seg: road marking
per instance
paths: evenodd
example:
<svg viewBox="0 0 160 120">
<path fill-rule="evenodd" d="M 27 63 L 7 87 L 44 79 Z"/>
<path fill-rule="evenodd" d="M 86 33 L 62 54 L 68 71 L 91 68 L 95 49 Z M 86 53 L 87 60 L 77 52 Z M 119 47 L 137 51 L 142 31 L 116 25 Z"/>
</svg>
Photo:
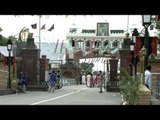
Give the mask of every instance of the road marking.
<svg viewBox="0 0 160 120">
<path fill-rule="evenodd" d="M 53 98 L 44 100 L 30 104 L 31 105 L 35 105 L 40 104 L 45 102 L 54 100 L 67 96 L 81 91 L 82 90 L 88 89 L 89 88 L 85 88 L 72 92 L 65 94 L 64 95 Z"/>
</svg>

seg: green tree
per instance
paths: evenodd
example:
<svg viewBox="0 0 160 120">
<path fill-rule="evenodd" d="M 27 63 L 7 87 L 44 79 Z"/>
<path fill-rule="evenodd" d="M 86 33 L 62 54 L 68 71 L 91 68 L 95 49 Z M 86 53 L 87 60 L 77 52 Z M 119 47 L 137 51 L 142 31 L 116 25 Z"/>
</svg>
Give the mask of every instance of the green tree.
<svg viewBox="0 0 160 120">
<path fill-rule="evenodd" d="M 7 42 L 9 40 L 1 35 L 0 36 L 0 46 L 7 46 Z"/>
<path fill-rule="evenodd" d="M 95 64 L 91 63 L 82 62 L 80 65 L 81 69 L 84 70 L 84 71 L 86 74 L 90 72 L 92 72 L 92 67 L 93 69 L 94 65 Z"/>
</svg>

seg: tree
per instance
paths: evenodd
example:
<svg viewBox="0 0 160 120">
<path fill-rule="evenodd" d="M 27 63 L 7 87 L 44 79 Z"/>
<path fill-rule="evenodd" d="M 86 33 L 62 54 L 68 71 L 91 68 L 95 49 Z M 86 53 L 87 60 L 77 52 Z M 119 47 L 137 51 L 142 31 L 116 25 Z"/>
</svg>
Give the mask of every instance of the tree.
<svg viewBox="0 0 160 120">
<path fill-rule="evenodd" d="M 94 65 L 95 64 L 91 63 L 82 62 L 80 65 L 81 69 L 84 70 L 85 74 L 86 73 L 92 72 L 92 67 L 93 69 Z"/>
<path fill-rule="evenodd" d="M 0 36 L 0 46 L 7 46 L 7 42 L 9 40 L 1 35 Z"/>
</svg>

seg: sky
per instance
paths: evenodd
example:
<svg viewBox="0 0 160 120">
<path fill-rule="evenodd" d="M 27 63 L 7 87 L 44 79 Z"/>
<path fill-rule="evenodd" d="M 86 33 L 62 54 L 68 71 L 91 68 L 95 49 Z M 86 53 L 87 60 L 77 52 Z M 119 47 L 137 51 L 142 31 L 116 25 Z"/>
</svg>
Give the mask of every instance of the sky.
<svg viewBox="0 0 160 120">
<path fill-rule="evenodd" d="M 13 15 L 0 15 L 0 27 L 4 30 L 0 32 L 0 34 L 6 37 L 10 36 L 14 36 L 19 33 L 21 29 L 25 27 L 30 29 L 28 30 L 34 34 L 35 42 L 39 42 L 39 20 L 40 20 L 41 25 L 40 26 L 41 28 L 44 24 L 46 25 L 46 29 L 40 31 L 41 41 L 42 42 L 56 42 L 58 38 L 60 42 L 66 39 L 66 36 L 69 31 L 69 28 L 73 27 L 73 22 L 78 29 L 79 30 L 76 31 L 80 33 L 82 29 L 96 29 L 98 21 L 99 22 L 108 22 L 109 24 L 109 30 L 129 30 L 132 28 L 138 28 L 139 33 L 144 27 L 142 25 L 142 16 L 140 15 L 85 15 L 67 15 L 69 16 L 63 15 L 42 15 L 40 19 L 39 18 L 39 15 L 21 15 L 17 16 Z M 38 29 L 32 29 L 31 24 L 35 24 L 36 22 L 38 26 Z M 54 23 L 54 29 L 51 31 L 46 31 L 53 25 Z"/>
</svg>

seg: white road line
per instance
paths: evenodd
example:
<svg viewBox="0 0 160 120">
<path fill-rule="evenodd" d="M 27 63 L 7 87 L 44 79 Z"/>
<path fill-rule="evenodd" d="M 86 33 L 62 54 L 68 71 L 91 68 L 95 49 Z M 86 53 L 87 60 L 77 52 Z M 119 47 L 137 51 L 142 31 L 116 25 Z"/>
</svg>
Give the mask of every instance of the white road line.
<svg viewBox="0 0 160 120">
<path fill-rule="evenodd" d="M 40 104 L 45 102 L 54 100 L 67 96 L 81 91 L 82 90 L 89 89 L 87 88 L 83 88 L 83 89 L 75 91 L 76 92 L 72 92 L 65 94 L 64 95 L 53 98 L 44 100 L 30 104 L 31 105 L 35 105 Z"/>
</svg>

